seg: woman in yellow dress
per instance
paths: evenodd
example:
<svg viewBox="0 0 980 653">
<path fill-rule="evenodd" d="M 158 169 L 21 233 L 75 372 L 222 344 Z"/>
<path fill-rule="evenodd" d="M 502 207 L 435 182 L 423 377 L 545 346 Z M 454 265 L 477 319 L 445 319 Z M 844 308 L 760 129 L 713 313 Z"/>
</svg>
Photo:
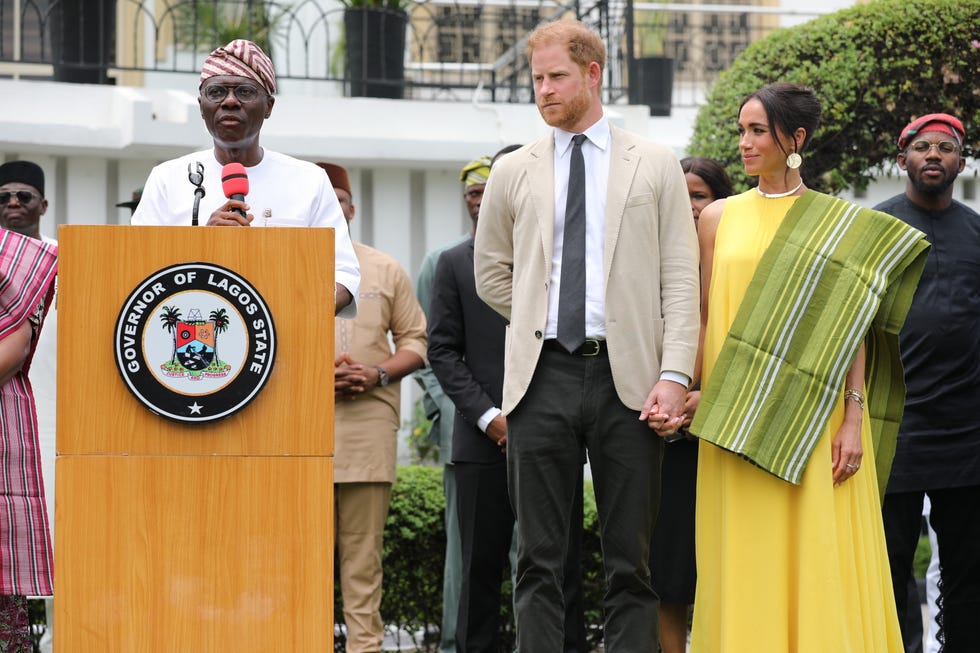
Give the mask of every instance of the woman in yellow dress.
<svg viewBox="0 0 980 653">
<path fill-rule="evenodd" d="M 702 394 L 691 431 L 701 438 L 697 484 L 696 551 L 698 574 L 691 651 L 695 653 L 866 653 L 902 651 L 882 526 L 871 422 L 865 407 L 866 361 L 879 358 L 873 344 L 863 344 L 871 326 L 866 317 L 836 319 L 841 315 L 867 311 L 846 309 L 854 300 L 839 294 L 852 286 L 850 272 L 810 286 L 811 262 L 823 273 L 824 254 L 800 265 L 794 246 L 781 247 L 793 205 L 809 203 L 798 228 L 813 229 L 809 224 L 850 224 L 847 212 L 875 213 L 806 189 L 800 171 L 800 158 L 820 120 L 820 103 L 809 88 L 777 83 L 754 92 L 743 103 L 738 116 L 739 148 L 747 174 L 759 177 L 758 188 L 708 205 L 701 213 L 699 229 L 702 271 Z M 900 304 L 915 290 L 918 260 L 927 247 L 917 232 L 896 232 L 893 225 L 884 222 L 881 229 L 913 243 L 901 251 L 908 272 Z M 770 249 L 791 249 L 790 267 L 761 268 Z M 827 379 L 810 387 L 812 357 L 832 358 Z M 816 422 L 811 441 L 798 442 L 785 436 L 803 422 Z M 777 325 L 780 333 L 771 344 L 755 345 L 752 333 Z M 811 412 L 796 412 L 810 395 L 828 393 Z M 783 452 L 798 445 L 801 459 L 781 467 Z M 814 220 L 823 201 L 844 212 Z M 801 285 L 798 314 L 784 285 Z M 752 296 L 752 283 L 774 285 Z M 792 336 L 785 333 L 802 325 L 812 330 Z M 893 268 L 884 275 L 896 280 L 903 269 Z M 723 364 L 727 375 L 710 383 Z M 847 230 L 841 242 L 854 240 Z"/>
</svg>

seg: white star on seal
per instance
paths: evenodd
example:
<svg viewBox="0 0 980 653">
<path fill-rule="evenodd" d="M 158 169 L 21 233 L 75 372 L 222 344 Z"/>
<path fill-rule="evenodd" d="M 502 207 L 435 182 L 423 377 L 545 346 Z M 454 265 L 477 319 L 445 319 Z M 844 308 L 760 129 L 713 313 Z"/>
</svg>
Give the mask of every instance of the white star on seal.
<svg viewBox="0 0 980 653">
<path fill-rule="evenodd" d="M 196 414 L 200 415 L 201 413 L 201 409 L 204 407 L 200 405 L 195 401 L 192 405 L 188 406 L 191 412 L 191 414 Z"/>
</svg>

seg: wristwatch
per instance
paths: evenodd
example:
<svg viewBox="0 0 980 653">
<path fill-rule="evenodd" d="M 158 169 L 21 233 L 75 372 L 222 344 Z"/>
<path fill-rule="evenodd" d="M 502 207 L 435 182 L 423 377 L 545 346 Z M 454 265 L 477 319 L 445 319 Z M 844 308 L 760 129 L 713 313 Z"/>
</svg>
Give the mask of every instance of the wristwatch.
<svg viewBox="0 0 980 653">
<path fill-rule="evenodd" d="M 381 387 L 387 386 L 390 382 L 390 378 L 387 372 L 383 368 L 379 366 L 374 366 L 378 373 L 378 381 L 377 385 Z"/>
</svg>

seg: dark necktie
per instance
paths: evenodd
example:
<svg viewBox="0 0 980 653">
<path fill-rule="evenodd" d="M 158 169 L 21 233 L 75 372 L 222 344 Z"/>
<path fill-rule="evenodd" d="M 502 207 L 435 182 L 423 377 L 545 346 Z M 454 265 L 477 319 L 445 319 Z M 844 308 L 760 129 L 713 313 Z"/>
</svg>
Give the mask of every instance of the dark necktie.
<svg viewBox="0 0 980 653">
<path fill-rule="evenodd" d="M 567 351 L 573 352 L 585 342 L 585 297 L 586 275 L 585 248 L 586 220 L 585 188 L 586 184 L 584 159 L 581 147 L 586 138 L 583 133 L 572 138 L 574 146 L 571 153 L 564 227 L 557 329 L 557 340 Z"/>
</svg>

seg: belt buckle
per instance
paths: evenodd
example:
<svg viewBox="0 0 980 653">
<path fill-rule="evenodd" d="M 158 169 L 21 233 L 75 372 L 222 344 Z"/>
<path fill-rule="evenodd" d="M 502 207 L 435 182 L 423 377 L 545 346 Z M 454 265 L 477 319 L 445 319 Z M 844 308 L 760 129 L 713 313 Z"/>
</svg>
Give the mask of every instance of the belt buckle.
<svg viewBox="0 0 980 653">
<path fill-rule="evenodd" d="M 581 356 L 586 357 L 597 357 L 601 350 L 601 345 L 599 340 L 595 338 L 587 338 L 584 342 L 581 349 Z"/>
</svg>

